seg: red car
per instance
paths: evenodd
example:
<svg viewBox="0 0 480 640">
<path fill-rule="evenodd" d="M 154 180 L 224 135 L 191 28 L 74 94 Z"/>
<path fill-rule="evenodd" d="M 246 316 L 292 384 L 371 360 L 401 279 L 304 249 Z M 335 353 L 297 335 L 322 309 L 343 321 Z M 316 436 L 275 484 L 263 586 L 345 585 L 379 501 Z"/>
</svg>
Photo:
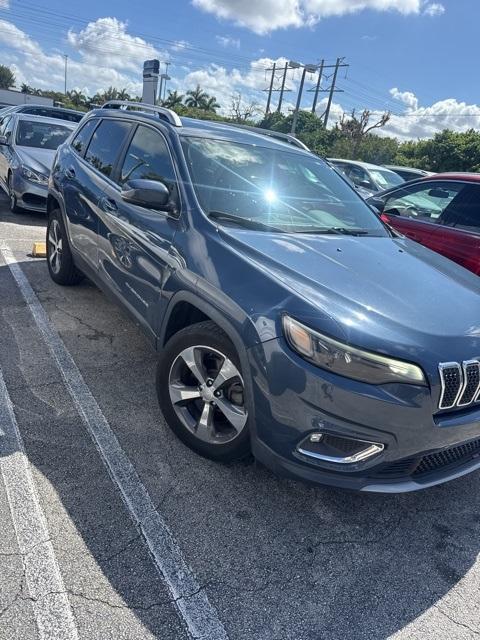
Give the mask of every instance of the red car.
<svg viewBox="0 0 480 640">
<path fill-rule="evenodd" d="M 476 274 L 480 276 L 480 174 L 468 173 L 445 173 L 430 176 L 387 190 L 368 199 L 367 202 L 380 211 L 383 220 L 404 235 L 451 259 Z"/>
</svg>

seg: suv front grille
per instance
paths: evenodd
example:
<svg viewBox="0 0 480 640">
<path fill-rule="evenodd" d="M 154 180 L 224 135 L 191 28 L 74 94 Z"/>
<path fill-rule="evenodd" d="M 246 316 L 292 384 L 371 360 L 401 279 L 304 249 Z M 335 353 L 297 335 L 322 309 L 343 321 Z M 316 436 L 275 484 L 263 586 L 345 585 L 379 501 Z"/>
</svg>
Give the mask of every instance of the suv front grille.
<svg viewBox="0 0 480 640">
<path fill-rule="evenodd" d="M 478 401 L 480 390 L 480 362 L 477 360 L 464 361 L 462 364 L 454 362 L 440 364 L 439 369 L 441 384 L 441 394 L 439 404 L 439 409 L 450 409 L 456 407 L 464 407 Z"/>
<path fill-rule="evenodd" d="M 479 439 L 445 450 L 425 456 L 422 458 L 413 475 L 417 476 L 432 472 L 457 463 L 465 462 L 475 454 L 480 453 L 480 441 Z"/>
<path fill-rule="evenodd" d="M 429 473 L 441 470 L 450 466 L 467 462 L 475 456 L 480 456 L 480 438 L 472 441 L 434 453 L 426 455 L 420 458 L 411 458 L 399 460 L 384 467 L 375 473 L 375 477 L 386 478 L 404 477 L 411 476 L 417 478 Z"/>
</svg>

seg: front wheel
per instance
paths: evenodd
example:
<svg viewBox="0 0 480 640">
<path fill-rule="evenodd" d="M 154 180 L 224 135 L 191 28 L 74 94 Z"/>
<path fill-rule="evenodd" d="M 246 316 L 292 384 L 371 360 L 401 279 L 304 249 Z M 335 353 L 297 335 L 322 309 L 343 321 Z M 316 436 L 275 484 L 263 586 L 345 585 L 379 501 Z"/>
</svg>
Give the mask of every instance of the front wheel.
<svg viewBox="0 0 480 640">
<path fill-rule="evenodd" d="M 83 280 L 84 276 L 77 268 L 74 263 L 70 248 L 60 209 L 51 211 L 48 219 L 46 243 L 47 253 L 47 263 L 49 272 L 52 280 L 58 284 L 69 286 L 78 284 Z"/>
<path fill-rule="evenodd" d="M 10 211 L 13 213 L 20 213 L 23 211 L 22 208 L 17 205 L 17 198 L 13 186 L 13 177 L 11 172 L 8 177 L 8 181 L 7 183 L 9 199 Z"/>
<path fill-rule="evenodd" d="M 184 443 L 202 456 L 221 462 L 230 462 L 248 457 L 250 453 L 250 443 L 248 423 L 249 417 L 243 378 L 238 356 L 232 344 L 224 332 L 214 322 L 209 321 L 196 324 L 181 330 L 170 339 L 165 348 L 157 368 L 157 392 L 161 408 L 169 426 Z"/>
</svg>

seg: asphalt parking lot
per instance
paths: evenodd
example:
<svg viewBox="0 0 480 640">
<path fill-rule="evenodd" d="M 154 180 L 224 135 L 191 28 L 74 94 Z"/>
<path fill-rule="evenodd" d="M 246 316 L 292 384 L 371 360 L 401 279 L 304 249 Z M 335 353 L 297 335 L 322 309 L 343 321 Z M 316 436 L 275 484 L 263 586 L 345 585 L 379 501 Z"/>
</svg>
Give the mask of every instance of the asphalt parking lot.
<svg viewBox="0 0 480 640">
<path fill-rule="evenodd" d="M 60 288 L 49 280 L 45 261 L 28 257 L 34 240 L 44 239 L 45 218 L 40 215 L 9 213 L 5 195 L 0 195 L 0 590 L 0 640 L 60 639 L 113 639 L 289 640 L 414 638 L 444 640 L 480 637 L 480 562 L 480 473 L 425 492 L 398 496 L 365 495 L 311 487 L 276 477 L 257 464 L 222 466 L 198 457 L 175 438 L 164 423 L 154 389 L 155 354 L 133 322 L 88 281 L 75 288 Z"/>
</svg>

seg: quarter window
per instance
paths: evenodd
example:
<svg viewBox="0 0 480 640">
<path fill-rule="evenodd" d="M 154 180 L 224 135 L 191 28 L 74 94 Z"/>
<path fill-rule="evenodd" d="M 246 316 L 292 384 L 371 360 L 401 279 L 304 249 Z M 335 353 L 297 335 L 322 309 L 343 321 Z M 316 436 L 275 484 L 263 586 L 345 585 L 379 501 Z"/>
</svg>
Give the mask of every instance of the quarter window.
<svg viewBox="0 0 480 640">
<path fill-rule="evenodd" d="M 151 128 L 140 125 L 137 129 L 128 148 L 123 164 L 120 175 L 120 182 L 122 185 L 131 180 L 138 179 L 143 179 L 164 182 L 171 192 L 176 184 L 176 178 L 170 155 L 165 141 L 162 135 Z"/>
<path fill-rule="evenodd" d="M 98 123 L 98 119 L 93 119 L 86 122 L 86 123 L 80 130 L 75 137 L 72 143 L 73 148 L 81 155 L 82 155 L 90 139 L 91 135 Z"/>
<path fill-rule="evenodd" d="M 85 156 L 86 161 L 106 176 L 111 176 L 116 161 L 128 133 L 131 125 L 126 122 L 118 120 L 103 120 L 96 129 L 88 146 Z"/>
</svg>

